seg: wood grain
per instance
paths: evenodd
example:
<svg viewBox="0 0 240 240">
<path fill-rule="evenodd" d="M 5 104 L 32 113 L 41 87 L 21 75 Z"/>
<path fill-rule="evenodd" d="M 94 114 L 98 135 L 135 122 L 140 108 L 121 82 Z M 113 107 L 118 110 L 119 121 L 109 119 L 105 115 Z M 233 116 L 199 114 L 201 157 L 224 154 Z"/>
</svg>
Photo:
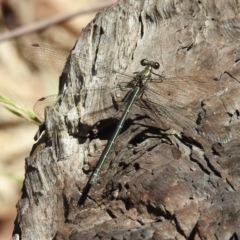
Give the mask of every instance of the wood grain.
<svg viewBox="0 0 240 240">
<path fill-rule="evenodd" d="M 228 144 L 213 143 L 203 136 L 198 136 L 187 130 L 189 119 L 195 128 L 204 123 L 199 120 L 197 115 L 182 116 L 180 111 L 172 110 L 171 114 L 178 118 L 180 129 L 176 123 L 166 123 L 163 116 L 159 118 L 152 117 L 135 105 L 120 136 L 103 169 L 98 183 L 88 190 L 86 186 L 90 174 L 116 122 L 113 118 L 115 110 L 98 115 L 92 119 L 80 117 L 81 111 L 91 112 L 93 104 L 87 97 L 83 103 L 84 108 L 79 109 L 78 101 L 70 93 L 93 87 L 112 86 L 121 80 L 114 73 L 105 78 L 93 76 L 93 68 L 83 67 L 74 58 L 67 61 L 71 71 L 60 78 L 60 93 L 64 93 L 59 103 L 53 107 L 46 110 L 46 130 L 40 142 L 45 142 L 45 148 L 40 151 L 35 151 L 26 161 L 26 176 L 23 189 L 23 195 L 17 206 L 18 212 L 13 238 L 34 239 L 233 239 L 239 238 L 239 212 L 240 208 L 239 175 L 239 102 L 238 94 L 240 74 L 239 63 L 239 7 L 234 1 L 182 1 L 177 4 L 170 1 L 131 1 L 122 1 L 98 14 L 91 24 L 83 31 L 71 54 L 91 59 L 96 65 L 103 63 L 110 67 L 128 74 L 141 70 L 139 63 L 142 58 L 157 61 L 162 65 L 158 72 L 166 77 L 187 76 L 214 76 L 218 82 L 205 88 L 206 92 L 202 95 L 198 85 L 192 84 L 181 86 L 185 88 L 179 93 L 179 86 L 172 84 L 172 91 L 169 96 L 173 97 L 181 93 L 186 107 L 192 106 L 198 101 L 198 108 L 193 110 L 198 113 L 200 108 L 208 116 L 214 116 L 213 128 L 218 124 L 231 128 L 232 138 Z M 99 122 L 95 136 L 87 134 L 93 124 Z M 173 146 L 180 151 L 176 158 L 172 151 Z M 85 138 L 78 137 L 79 133 L 86 133 Z M 154 91 L 165 91 L 154 87 Z M 190 119 L 194 116 L 195 122 Z"/>
</svg>

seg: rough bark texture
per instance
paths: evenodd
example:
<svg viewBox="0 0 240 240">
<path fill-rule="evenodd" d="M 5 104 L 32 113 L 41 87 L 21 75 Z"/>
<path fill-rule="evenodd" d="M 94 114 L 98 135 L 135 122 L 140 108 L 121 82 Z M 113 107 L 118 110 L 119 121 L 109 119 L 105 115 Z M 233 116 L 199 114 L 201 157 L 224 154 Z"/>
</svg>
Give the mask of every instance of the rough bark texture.
<svg viewBox="0 0 240 240">
<path fill-rule="evenodd" d="M 169 96 L 176 97 L 187 108 L 194 102 L 207 100 L 199 107 L 210 115 L 214 115 L 212 126 L 223 125 L 231 127 L 232 135 L 231 142 L 224 144 L 214 143 L 203 137 L 192 134 L 191 130 L 194 126 L 187 127 L 186 121 L 193 123 L 190 111 L 185 110 L 186 115 L 172 111 L 172 117 L 180 122 L 166 122 L 167 114 L 163 111 L 162 116 L 146 116 L 138 105 L 134 107 L 122 132 L 102 171 L 98 183 L 91 187 L 87 187 L 87 182 L 107 139 L 113 133 L 108 124 L 115 124 L 116 109 L 110 108 L 103 112 L 97 110 L 112 105 L 111 95 L 103 101 L 101 93 L 91 98 L 86 94 L 83 99 L 73 94 L 84 88 L 93 88 L 109 86 L 123 80 L 116 74 L 108 74 L 107 69 L 93 77 L 94 68 L 85 68 L 73 56 L 69 61 L 72 70 L 68 76 L 63 75 L 60 80 L 60 92 L 66 92 L 56 106 L 46 109 L 46 130 L 34 147 L 30 157 L 26 159 L 26 172 L 22 198 L 17 205 L 18 211 L 13 239 L 177 239 L 240 239 L 240 192 L 239 129 L 238 131 L 240 77 L 239 66 L 239 40 L 240 36 L 239 5 L 236 1 L 205 0 L 201 1 L 142 1 L 121 1 L 97 15 L 94 21 L 83 31 L 72 54 L 92 59 L 97 64 L 107 65 L 116 70 L 129 74 L 141 70 L 139 62 L 143 57 L 159 62 L 161 66 L 158 72 L 166 77 L 181 76 L 214 76 L 216 81 L 213 88 L 206 88 L 208 99 L 204 99 L 205 95 L 199 95 L 194 84 L 180 86 L 173 83 Z M 95 138 L 87 134 L 93 125 L 100 120 Z M 178 134 L 161 134 L 160 130 L 174 129 Z M 199 123 L 196 115 L 195 123 L 197 128 Z M 87 115 L 94 111 L 99 114 Z M 198 113 L 199 109 L 193 109 Z"/>
</svg>

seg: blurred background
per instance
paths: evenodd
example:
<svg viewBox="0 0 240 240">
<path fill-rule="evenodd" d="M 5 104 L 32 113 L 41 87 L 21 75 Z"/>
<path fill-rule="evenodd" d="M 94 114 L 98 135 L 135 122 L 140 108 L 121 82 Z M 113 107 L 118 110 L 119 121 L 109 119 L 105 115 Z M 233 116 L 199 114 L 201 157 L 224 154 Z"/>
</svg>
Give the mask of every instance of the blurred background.
<svg viewBox="0 0 240 240">
<path fill-rule="evenodd" d="M 107 0 L 90 0 L 86 1 L 76 0 L 8 0 L 0 0 L 0 94 L 4 94 L 22 106 L 31 109 L 35 102 L 40 98 L 44 96 L 57 93 L 58 89 L 58 79 L 61 73 L 35 65 L 25 59 L 22 53 L 23 49 L 28 45 L 34 43 L 42 43 L 53 46 L 61 50 L 70 51 L 73 47 L 80 34 L 82 29 L 94 18 L 97 12 L 76 16 L 70 20 L 52 25 L 50 24 L 46 28 L 29 33 L 25 33 L 21 36 L 11 38 L 7 37 L 3 40 L 1 37 L 14 31 L 22 27 L 29 30 L 29 24 L 35 24 L 39 21 L 46 19 L 50 19 L 55 16 L 60 16 L 75 11 L 93 7 Z M 16 204 L 21 196 L 21 189 L 24 177 L 24 163 L 34 143 L 33 137 L 39 127 L 14 115 L 0 105 L 0 190 L 0 240 L 10 239 L 12 233 L 14 221 L 16 217 Z"/>
</svg>

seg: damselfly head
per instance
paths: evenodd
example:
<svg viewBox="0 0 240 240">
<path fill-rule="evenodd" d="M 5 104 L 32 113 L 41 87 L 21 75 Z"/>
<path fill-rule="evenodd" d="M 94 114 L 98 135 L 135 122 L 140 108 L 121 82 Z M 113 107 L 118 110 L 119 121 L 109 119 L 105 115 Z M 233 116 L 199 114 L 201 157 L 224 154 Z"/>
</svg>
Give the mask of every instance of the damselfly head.
<svg viewBox="0 0 240 240">
<path fill-rule="evenodd" d="M 149 61 L 146 59 L 142 59 L 140 63 L 141 63 L 142 66 L 150 66 L 155 69 L 159 69 L 160 65 L 158 62 Z"/>
</svg>

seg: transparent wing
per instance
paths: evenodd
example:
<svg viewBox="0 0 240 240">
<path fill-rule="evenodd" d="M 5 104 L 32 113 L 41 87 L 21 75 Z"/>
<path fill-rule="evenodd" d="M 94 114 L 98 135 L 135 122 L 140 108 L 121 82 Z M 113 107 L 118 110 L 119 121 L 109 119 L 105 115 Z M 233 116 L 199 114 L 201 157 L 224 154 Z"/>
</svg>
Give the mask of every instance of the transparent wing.
<svg viewBox="0 0 240 240">
<path fill-rule="evenodd" d="M 216 109 L 216 105 L 212 111 L 213 115 L 206 115 L 203 104 L 204 100 L 211 98 L 221 91 L 220 83 L 212 77 L 208 76 L 197 76 L 195 77 L 183 77 L 165 78 L 153 81 L 148 84 L 146 91 L 139 103 L 141 107 L 149 113 L 149 108 L 154 119 L 166 125 L 170 122 L 184 129 L 188 129 L 192 130 L 197 128 L 199 133 L 213 141 L 224 143 L 230 141 L 231 137 L 230 128 L 220 124 L 216 124 L 216 120 L 227 116 L 225 109 Z"/>
<path fill-rule="evenodd" d="M 69 72 L 69 69 L 64 69 L 64 67 L 69 56 L 69 53 L 55 49 L 49 46 L 41 44 L 31 44 L 24 49 L 23 52 L 24 57 L 30 61 L 39 65 L 49 68 L 51 68 L 60 72 L 64 71 L 65 72 Z"/>
<path fill-rule="evenodd" d="M 200 126 L 197 130 L 198 133 L 209 139 L 214 142 L 223 143 L 228 143 L 232 138 L 232 134 L 231 130 L 229 126 L 219 125 L 221 124 L 217 123 L 219 119 L 224 119 L 226 116 L 227 115 L 223 113 L 218 115 L 208 117 L 203 119 Z"/>
<path fill-rule="evenodd" d="M 42 66 L 56 70 L 59 72 L 63 72 L 68 73 L 70 72 L 70 67 L 66 65 L 66 62 L 70 54 L 66 52 L 59 50 L 47 45 L 41 44 L 32 44 L 28 46 L 23 50 L 23 56 L 24 54 L 25 58 L 32 62 Z M 76 56 L 75 54 L 71 54 L 71 58 L 75 58 L 78 62 L 86 66 L 92 67 L 93 75 L 104 76 L 111 73 L 115 73 L 122 76 L 129 78 L 131 78 L 131 76 L 125 74 L 117 71 L 112 68 L 111 68 L 103 63 L 100 64 L 94 63 L 90 60 L 83 57 Z"/>
<path fill-rule="evenodd" d="M 44 112 L 45 108 L 49 106 L 53 106 L 57 101 L 58 99 L 58 95 L 50 95 L 48 96 L 40 98 L 35 104 L 34 103 L 33 109 L 36 114 L 37 114 L 38 118 L 42 121 L 44 120 Z"/>
<path fill-rule="evenodd" d="M 84 105 L 84 110 L 85 118 L 98 119 L 102 117 L 102 115 L 107 115 L 110 109 L 116 109 L 111 112 L 116 113 L 120 108 L 124 108 L 126 101 L 123 100 L 127 94 L 127 93 L 132 90 L 128 88 L 120 89 L 118 85 L 117 87 L 113 87 L 94 89 L 89 89 L 83 90 L 79 93 L 80 92 L 76 92 L 64 93 L 72 99 L 74 98 L 75 105 Z M 45 120 L 44 119 L 44 112 L 45 108 L 49 106 L 53 106 L 63 96 L 54 95 L 50 95 L 39 99 L 34 105 L 33 109 L 41 121 Z"/>
</svg>

